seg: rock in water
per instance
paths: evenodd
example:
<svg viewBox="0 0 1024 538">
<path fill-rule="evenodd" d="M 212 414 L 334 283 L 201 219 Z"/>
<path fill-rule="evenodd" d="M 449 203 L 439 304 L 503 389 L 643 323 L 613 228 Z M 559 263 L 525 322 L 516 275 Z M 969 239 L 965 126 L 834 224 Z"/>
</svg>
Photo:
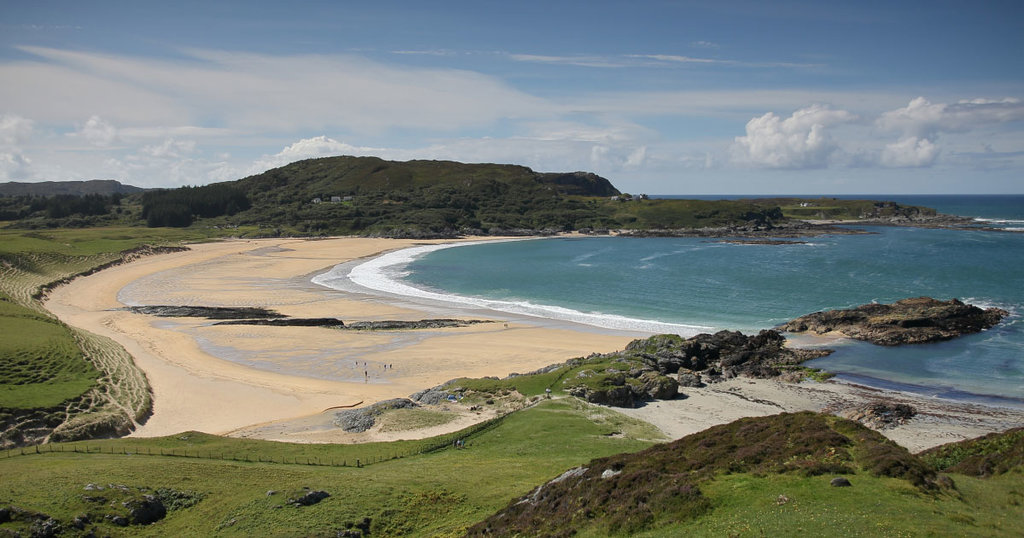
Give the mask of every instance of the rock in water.
<svg viewBox="0 0 1024 538">
<path fill-rule="evenodd" d="M 809 331 L 819 334 L 838 332 L 849 337 L 887 346 L 948 340 L 965 334 L 975 333 L 993 327 L 1009 314 L 1006 310 L 995 308 L 982 309 L 955 299 L 942 301 L 927 297 L 900 300 L 891 304 L 865 304 L 852 309 L 823 311 L 797 318 L 779 327 L 780 330 L 796 333 Z"/>
</svg>

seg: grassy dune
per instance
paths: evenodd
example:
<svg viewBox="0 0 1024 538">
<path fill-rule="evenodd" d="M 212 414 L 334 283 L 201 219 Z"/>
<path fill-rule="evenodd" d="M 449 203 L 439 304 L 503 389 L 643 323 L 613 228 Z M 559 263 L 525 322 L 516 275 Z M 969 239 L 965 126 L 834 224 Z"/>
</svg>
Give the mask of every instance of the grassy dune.
<svg viewBox="0 0 1024 538">
<path fill-rule="evenodd" d="M 205 239 L 220 232 L 213 230 L 192 231 L 134 228 L 97 228 L 93 229 L 58 229 L 42 231 L 0 230 L 0 342 L 0 446 L 5 447 L 102 435 L 124 434 L 131 431 L 133 423 L 148 414 L 151 405 L 148 384 L 128 353 L 113 341 L 66 326 L 47 313 L 39 299 L 46 288 L 60 282 L 121 260 L 126 252 L 144 245 L 165 245 Z"/>
</svg>

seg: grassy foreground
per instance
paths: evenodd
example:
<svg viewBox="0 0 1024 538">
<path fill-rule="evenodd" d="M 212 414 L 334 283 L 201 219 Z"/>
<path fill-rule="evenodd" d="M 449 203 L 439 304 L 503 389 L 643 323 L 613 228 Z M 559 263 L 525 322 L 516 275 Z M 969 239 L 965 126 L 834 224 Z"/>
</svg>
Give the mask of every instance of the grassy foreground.
<svg viewBox="0 0 1024 538">
<path fill-rule="evenodd" d="M 13 506 L 61 520 L 67 536 L 79 532 L 68 525 L 76 517 L 87 515 L 98 535 L 287 536 L 332 535 L 369 517 L 373 536 L 415 535 L 422 536 L 460 535 L 464 529 L 543 481 L 590 459 L 648 447 L 659 434 L 648 425 L 571 399 L 545 401 L 534 407 L 508 416 L 496 426 L 466 439 L 464 450 L 451 448 L 354 467 L 355 459 L 365 462 L 410 451 L 418 442 L 383 443 L 368 445 L 300 445 L 224 438 L 192 433 L 157 439 L 122 439 L 63 445 L 64 450 L 89 447 L 92 453 L 59 452 L 35 454 L 35 447 L 0 455 L 0 508 Z M 123 503 L 131 497 L 166 489 L 200 500 L 189 508 L 171 509 L 164 520 L 148 526 L 119 527 L 103 516 L 124 510 Z M 298 508 L 287 504 L 287 500 L 301 495 L 305 488 L 327 491 L 331 496 L 316 505 Z M 27 530 L 30 523 L 16 521 L 0 524 L 0 530 Z M 222 459 L 199 459 L 191 455 L 222 454 Z M 257 463 L 257 458 L 300 463 Z M 162 451 L 179 456 L 147 455 Z M 314 464 L 331 460 L 336 466 Z M 91 483 L 104 490 L 85 489 Z"/>
<path fill-rule="evenodd" d="M 648 426 L 610 410 L 567 399 L 545 400 L 464 438 L 466 448 L 456 449 L 447 441 L 431 452 L 394 458 L 437 440 L 356 445 L 302 445 L 224 438 L 191 432 L 163 438 L 94 441 L 19 450 L 0 455 L 0 521 L 6 508 L 12 520 L 0 524 L 0 530 L 28 535 L 47 518 L 59 523 L 63 536 L 101 535 L 126 536 L 341 536 L 455 536 L 568 469 L 613 461 L 652 446 L 656 433 Z M 641 528 L 615 531 L 597 522 L 578 528 L 580 536 L 814 536 L 831 535 L 838 529 L 850 536 L 1016 536 L 1024 523 L 1024 474 L 1019 466 L 988 479 L 950 473 L 954 485 L 937 488 L 918 487 L 908 480 L 862 469 L 843 472 L 853 487 L 830 487 L 832 473 L 774 472 L 763 467 L 793 464 L 766 460 L 755 469 L 711 454 L 728 448 L 694 439 L 703 448 L 688 452 L 695 459 L 709 458 L 726 467 L 716 471 L 699 470 L 703 500 L 694 514 L 686 504 Z M 165 500 L 166 518 L 141 526 L 121 520 L 147 495 Z M 331 495 L 310 506 L 296 506 L 292 501 L 319 490 Z M 538 526 L 530 536 L 562 535 Z M 645 499 L 626 496 L 629 506 L 643 506 Z M 656 471 L 650 478 L 651 484 L 666 479 Z"/>
</svg>

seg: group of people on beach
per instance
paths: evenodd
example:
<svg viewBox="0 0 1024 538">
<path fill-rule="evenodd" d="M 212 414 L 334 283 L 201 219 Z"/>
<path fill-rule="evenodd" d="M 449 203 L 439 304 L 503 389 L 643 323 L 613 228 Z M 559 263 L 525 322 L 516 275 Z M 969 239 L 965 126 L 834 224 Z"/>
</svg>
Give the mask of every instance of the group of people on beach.
<svg viewBox="0 0 1024 538">
<path fill-rule="evenodd" d="M 364 383 L 368 383 L 369 376 L 367 362 L 363 361 L 364 373 Z M 393 370 L 393 364 L 387 363 L 389 364 L 381 364 L 381 368 L 386 371 L 389 370 Z M 358 365 L 358 361 L 356 364 Z"/>
</svg>

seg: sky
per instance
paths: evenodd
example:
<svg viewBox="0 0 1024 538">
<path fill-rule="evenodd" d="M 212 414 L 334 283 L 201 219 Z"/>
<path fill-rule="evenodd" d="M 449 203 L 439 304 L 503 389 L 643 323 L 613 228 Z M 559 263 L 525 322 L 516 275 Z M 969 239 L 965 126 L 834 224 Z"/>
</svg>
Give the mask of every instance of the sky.
<svg viewBox="0 0 1024 538">
<path fill-rule="evenodd" d="M 783 194 L 1024 193 L 1024 1 L 729 1 L 390 1 L 94 1 L 0 0 L 0 181 L 115 179 L 139 187 L 173 187 L 234 180 L 302 159 L 336 155 L 370 155 L 392 160 L 428 159 L 521 164 L 543 172 L 590 171 L 608 178 L 623 192 L 657 194 Z"/>
</svg>

